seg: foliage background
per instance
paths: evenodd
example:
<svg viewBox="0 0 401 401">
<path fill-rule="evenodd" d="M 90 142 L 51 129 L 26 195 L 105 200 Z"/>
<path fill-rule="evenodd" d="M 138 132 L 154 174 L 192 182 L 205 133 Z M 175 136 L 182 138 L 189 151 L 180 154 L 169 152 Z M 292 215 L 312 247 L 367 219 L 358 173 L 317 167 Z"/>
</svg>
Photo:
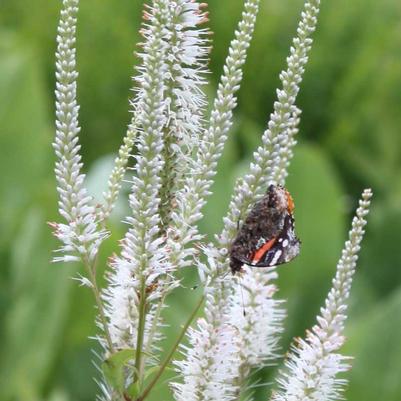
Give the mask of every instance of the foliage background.
<svg viewBox="0 0 401 401">
<path fill-rule="evenodd" d="M 289 265 L 280 268 L 279 295 L 287 300 L 288 314 L 283 350 L 287 349 L 292 337 L 302 335 L 311 324 L 328 290 L 357 198 L 363 187 L 373 187 L 375 196 L 352 294 L 346 353 L 355 356 L 346 397 L 349 401 L 394 400 L 401 400 L 401 83 L 401 3 L 397 0 L 323 1 L 319 25 L 298 103 L 303 111 L 299 141 L 287 184 L 296 202 L 297 229 L 303 242 L 301 256 Z M 0 401 L 23 400 L 82 401 L 93 400 L 96 389 L 91 349 L 97 344 L 88 338 L 96 333 L 92 295 L 70 279 L 80 267 L 49 264 L 52 250 L 57 246 L 45 222 L 57 219 L 55 183 L 53 172 L 54 159 L 51 146 L 54 128 L 54 59 L 56 27 L 60 1 L 1 0 L 0 5 L 0 184 Z M 129 0 L 84 0 L 81 5 L 78 36 L 79 101 L 81 105 L 82 144 L 89 184 L 94 194 L 100 194 L 129 119 L 128 107 L 133 69 L 141 10 L 140 2 Z M 235 118 L 236 122 L 221 163 L 212 198 L 206 209 L 201 229 L 210 235 L 219 229 L 235 177 L 243 172 L 264 128 L 274 100 L 279 71 L 283 68 L 303 0 L 263 0 L 254 40 L 250 52 Z M 214 92 L 233 30 L 241 12 L 242 1 L 210 0 L 210 25 L 214 33 L 210 95 Z M 167 330 L 166 348 L 197 297 L 196 291 L 182 289 L 171 297 L 167 318 L 172 324 Z M 104 260 L 117 247 L 116 242 L 126 229 L 119 222 L 127 209 L 123 201 L 117 209 L 112 226 L 115 234 L 103 247 Z M 153 396 L 153 400 L 170 399 L 164 383 Z M 198 282 L 194 273 L 188 271 L 185 283 L 191 287 Z M 257 374 L 265 381 L 271 380 L 272 368 Z M 257 400 L 267 400 L 267 388 L 257 390 Z"/>
</svg>

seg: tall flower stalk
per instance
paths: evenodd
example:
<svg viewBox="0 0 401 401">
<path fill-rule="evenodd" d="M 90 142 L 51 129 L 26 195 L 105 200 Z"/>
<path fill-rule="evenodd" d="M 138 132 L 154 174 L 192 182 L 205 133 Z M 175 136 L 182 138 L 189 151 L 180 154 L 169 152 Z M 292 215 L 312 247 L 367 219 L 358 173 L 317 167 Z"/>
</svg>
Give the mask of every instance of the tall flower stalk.
<svg viewBox="0 0 401 401">
<path fill-rule="evenodd" d="M 337 378 L 338 374 L 349 370 L 350 366 L 348 362 L 349 358 L 337 353 L 345 341 L 344 332 L 344 326 L 347 315 L 347 305 L 361 242 L 363 238 L 366 222 L 365 218 L 369 211 L 370 200 L 372 195 L 371 190 L 367 189 L 363 192 L 348 238 L 337 266 L 336 274 L 333 280 L 331 289 L 326 299 L 325 304 L 317 318 L 317 323 L 311 330 L 307 332 L 306 339 L 300 339 L 293 347 L 292 353 L 288 357 L 286 363 L 286 370 L 281 375 L 278 380 L 281 390 L 273 395 L 272 401 L 331 400 L 336 400 L 340 398 L 342 389 L 345 383 L 344 379 Z"/>
<path fill-rule="evenodd" d="M 210 194 L 213 178 L 216 173 L 217 163 L 222 153 L 228 132 L 232 125 L 232 114 L 237 102 L 235 94 L 239 89 L 243 74 L 242 69 L 246 60 L 247 50 L 250 45 L 259 8 L 259 0 L 246 0 L 244 6 L 244 10 L 233 40 L 231 42 L 221 78 L 210 116 L 209 124 L 202 134 L 202 140 L 198 143 L 196 156 L 192 163 L 191 170 L 187 175 L 182 188 L 176 195 L 177 207 L 172 214 L 172 220 L 171 235 L 174 239 L 172 246 L 173 251 L 171 257 L 176 264 L 178 260 L 184 261 L 189 252 L 185 252 L 184 247 L 192 241 L 199 239 L 196 223 L 201 219 L 202 215 L 201 211 L 206 202 L 206 197 Z"/>
<path fill-rule="evenodd" d="M 160 318 L 159 312 L 162 305 L 155 302 L 164 299 L 164 292 L 167 286 L 163 278 L 169 271 L 166 250 L 160 235 L 161 221 L 159 212 L 160 202 L 160 190 L 162 186 L 162 172 L 166 162 L 162 156 L 163 146 L 163 130 L 166 124 L 165 78 L 167 70 L 166 58 L 168 47 L 169 31 L 165 28 L 171 23 L 173 11 L 169 2 L 155 1 L 146 18 L 147 23 L 143 30 L 144 42 L 142 55 L 143 63 L 139 69 L 137 98 L 132 102 L 137 124 L 136 131 L 141 133 L 137 136 L 136 147 L 138 152 L 135 157 L 136 161 L 129 200 L 131 215 L 126 218 L 129 228 L 122 242 L 121 255 L 113 258 L 111 263 L 112 271 L 109 276 L 109 287 L 105 290 L 104 299 L 108 305 L 106 311 L 109 322 L 113 344 L 118 349 L 130 348 L 134 350 L 131 356 L 135 371 L 124 376 L 125 385 L 138 384 L 138 389 L 142 389 L 145 373 L 147 356 L 143 352 L 150 337 L 156 341 L 155 332 L 153 328 Z"/>
<path fill-rule="evenodd" d="M 52 224 L 56 237 L 64 244 L 59 251 L 63 256 L 55 257 L 54 261 L 83 261 L 90 264 L 95 260 L 100 243 L 105 237 L 105 232 L 98 229 L 96 212 L 92 204 L 92 199 L 88 194 L 84 184 L 85 175 L 81 171 L 82 166 L 78 136 L 80 129 L 78 121 L 78 114 L 79 108 L 76 98 L 77 81 L 75 40 L 76 30 L 76 17 L 78 9 L 78 0 L 64 0 L 64 7 L 61 12 L 57 38 L 56 65 L 56 136 L 53 144 L 57 158 L 55 171 L 59 196 L 59 213 L 65 220 L 67 224 Z"/>
<path fill-rule="evenodd" d="M 187 162 L 198 134 L 201 115 L 201 107 L 204 103 L 201 87 L 207 49 L 202 40 L 205 30 L 197 28 L 205 19 L 200 4 L 190 1 L 176 3 L 165 1 L 154 1 L 144 14 L 145 23 L 142 32 L 144 39 L 141 55 L 143 62 L 138 70 L 136 96 L 132 103 L 136 124 L 135 131 L 140 133 L 136 143 L 137 153 L 130 199 L 132 214 L 126 219 L 130 227 L 122 243 L 122 254 L 111 261 L 112 272 L 109 276 L 109 286 L 105 291 L 104 298 L 107 304 L 106 312 L 110 323 L 113 343 L 118 349 L 135 348 L 135 370 L 133 376 L 127 375 L 127 384 L 138 383 L 139 391 L 143 391 L 145 372 L 148 362 L 155 364 L 158 360 L 149 356 L 160 338 L 161 314 L 166 296 L 178 283 L 171 274 L 178 267 L 170 261 L 170 251 L 165 242 L 165 233 L 176 188 L 180 183 L 180 172 L 177 166 Z M 196 112 L 198 116 L 191 120 L 189 115 Z"/>
<path fill-rule="evenodd" d="M 176 401 L 229 401 L 240 398 L 248 388 L 251 370 L 271 363 L 276 357 L 285 314 L 283 301 L 275 299 L 277 270 L 273 267 L 263 271 L 247 267 L 235 281 L 227 275 L 230 246 L 237 233 L 237 227 L 270 183 L 284 185 L 298 130 L 300 111 L 295 103 L 312 43 L 311 35 L 316 27 L 320 0 L 306 1 L 287 62 L 287 67 L 280 75 L 281 84 L 270 120 L 247 174 L 237 181 L 222 231 L 212 243 L 202 244 L 198 225 L 231 127 L 247 54 L 253 34 L 259 7 L 259 0 L 245 0 L 242 15 L 230 46 L 216 95 L 209 114 L 204 91 L 210 42 L 205 5 L 194 0 L 152 0 L 145 6 L 139 67 L 134 78 L 135 86 L 131 106 L 132 118 L 108 181 L 103 203 L 96 207 L 85 186 L 78 140 L 79 128 L 76 95 L 77 78 L 75 54 L 76 26 L 78 0 L 63 0 L 57 39 L 56 68 L 56 134 L 54 144 L 57 159 L 55 167 L 60 214 L 66 222 L 50 224 L 63 244 L 55 261 L 81 261 L 86 269 L 86 276 L 79 275 L 79 281 L 92 289 L 98 310 L 99 340 L 104 349 L 100 357 L 102 399 L 112 401 L 143 401 L 148 397 L 179 349 L 183 355 L 172 363 L 180 378 L 171 385 Z M 342 334 L 348 294 L 365 223 L 371 193 L 367 190 L 364 194 L 339 264 L 333 286 L 317 324 L 288 359 L 287 368 L 279 380 L 282 389 L 273 396 L 274 400 L 330 400 L 337 395 L 336 374 L 347 368 L 344 358 L 335 353 L 343 342 Z M 160 344 L 167 296 L 180 285 L 181 267 L 195 265 L 204 289 L 196 307 L 177 334 L 176 340 L 170 350 L 161 353 Z M 119 254 L 110 256 L 106 288 L 100 289 L 97 284 L 98 250 L 107 233 L 104 228 L 117 200 L 124 176 L 132 185 L 129 197 L 130 214 L 124 219 L 128 226 Z M 134 166 L 126 173 L 129 157 L 134 159 Z M 192 324 L 201 309 L 203 314 Z"/>
<path fill-rule="evenodd" d="M 84 185 L 85 176 L 81 171 L 82 166 L 78 136 L 80 129 L 78 122 L 78 112 L 79 108 L 76 98 L 77 81 L 75 40 L 78 5 L 78 0 L 64 0 L 59 22 L 57 40 L 56 63 L 56 134 L 53 146 L 57 158 L 55 172 L 59 197 L 59 213 L 65 219 L 66 223 L 50 223 L 54 230 L 54 234 L 64 245 L 57 251 L 63 255 L 55 258 L 55 262 L 81 261 L 85 267 L 87 276 L 80 279 L 83 284 L 89 286 L 93 291 L 100 318 L 99 324 L 105 334 L 108 350 L 112 349 L 111 339 L 106 320 L 104 309 L 96 279 L 96 263 L 99 246 L 108 234 L 99 226 L 97 212 Z"/>
</svg>

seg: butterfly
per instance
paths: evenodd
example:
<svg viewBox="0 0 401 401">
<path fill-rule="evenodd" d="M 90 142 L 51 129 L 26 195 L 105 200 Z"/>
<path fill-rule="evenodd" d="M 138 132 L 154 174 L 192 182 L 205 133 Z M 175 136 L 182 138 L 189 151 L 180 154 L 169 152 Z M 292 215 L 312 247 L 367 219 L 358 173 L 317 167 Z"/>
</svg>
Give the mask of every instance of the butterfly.
<svg viewBox="0 0 401 401">
<path fill-rule="evenodd" d="M 262 199 L 255 203 L 239 230 L 237 235 L 232 244 L 230 250 L 230 266 L 232 273 L 241 272 L 243 264 L 258 267 L 269 267 L 278 265 L 289 262 L 299 254 L 300 250 L 300 241 L 295 233 L 295 223 L 293 215 L 294 206 L 294 202 L 290 194 L 284 187 L 276 185 L 270 185 Z"/>
</svg>

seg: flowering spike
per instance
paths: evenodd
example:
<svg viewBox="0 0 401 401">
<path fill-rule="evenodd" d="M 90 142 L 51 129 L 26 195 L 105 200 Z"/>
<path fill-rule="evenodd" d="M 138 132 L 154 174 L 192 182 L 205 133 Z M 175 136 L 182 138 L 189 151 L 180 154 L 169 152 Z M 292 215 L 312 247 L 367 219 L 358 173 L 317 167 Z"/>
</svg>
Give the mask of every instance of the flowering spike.
<svg viewBox="0 0 401 401">
<path fill-rule="evenodd" d="M 149 12 L 149 20 L 146 25 L 144 35 L 146 39 L 142 56 L 143 60 L 140 70 L 141 74 L 136 79 L 139 84 L 137 98 L 133 105 L 137 124 L 136 131 L 140 132 L 137 138 L 136 146 L 138 150 L 134 170 L 136 174 L 132 179 L 132 190 L 129 199 L 132 214 L 125 220 L 131 225 L 122 242 L 121 256 L 114 258 L 109 278 L 109 286 L 104 295 L 107 306 L 106 313 L 110 323 L 111 336 L 116 348 L 125 347 L 137 348 L 136 337 L 142 317 L 140 306 L 146 301 L 142 298 L 147 297 L 146 288 L 169 271 L 166 261 L 166 253 L 163 247 L 163 240 L 159 237 L 160 219 L 158 212 L 160 200 L 161 174 L 164 164 L 162 156 L 163 142 L 163 129 L 166 123 L 165 110 L 165 74 L 167 67 L 165 62 L 167 45 L 165 41 L 166 27 L 170 23 L 171 14 L 168 0 L 154 0 Z M 159 285 L 154 292 L 151 298 L 156 299 L 161 297 L 163 286 Z M 148 313 L 146 320 L 152 319 Z"/>
<path fill-rule="evenodd" d="M 228 214 L 224 219 L 224 228 L 220 238 L 221 246 L 228 247 L 236 234 L 238 221 L 245 216 L 251 206 L 265 191 L 268 183 L 273 183 L 284 185 L 288 167 L 292 154 L 292 149 L 296 142 L 294 136 L 298 131 L 299 117 L 300 111 L 295 103 L 304 72 L 304 68 L 308 60 L 308 56 L 312 43 L 311 35 L 316 27 L 320 0 L 309 0 L 305 4 L 297 30 L 297 35 L 293 40 L 293 45 L 290 50 L 290 55 L 287 59 L 287 69 L 279 74 L 283 89 L 276 90 L 278 99 L 274 104 L 274 110 L 270 117 L 268 127 L 262 137 L 262 144 L 254 154 L 254 160 L 250 165 L 250 172 L 243 178 L 238 180 L 234 189 L 234 193 L 230 202 Z"/>
<path fill-rule="evenodd" d="M 208 42 L 205 38 L 210 31 L 197 27 L 205 21 L 204 5 L 191 0 L 180 0 L 165 8 L 167 14 L 164 16 L 165 30 L 163 37 L 166 55 L 165 59 L 166 69 L 164 73 L 166 106 L 164 109 L 165 117 L 163 157 L 165 161 L 165 166 L 162 173 L 160 212 L 164 226 L 168 221 L 168 217 L 175 188 L 180 182 L 183 172 L 187 170 L 188 158 L 193 148 L 197 145 L 202 123 L 204 107 L 206 103 L 202 87 L 207 83 L 203 77 L 207 70 L 206 65 L 209 48 Z M 101 220 L 107 219 L 114 207 L 125 174 L 130 153 L 132 149 L 137 131 L 136 111 L 135 111 L 117 158 L 108 183 L 108 190 L 104 195 L 105 201 L 100 213 Z M 145 23 L 140 32 L 146 40 L 149 36 L 148 25 L 154 21 L 154 10 L 148 6 L 143 15 Z M 144 70 L 140 67 L 140 76 L 135 80 L 141 82 Z M 146 52 L 143 48 L 139 56 L 143 57 Z M 139 100 L 139 95 L 133 102 L 134 104 Z"/>
<path fill-rule="evenodd" d="M 239 344 L 236 327 L 221 319 L 221 308 L 226 307 L 219 302 L 215 291 L 210 288 L 206 296 L 205 310 L 206 308 L 206 317 L 198 319 L 195 329 L 190 329 L 188 335 L 190 346 L 182 346 L 185 357 L 182 361 L 174 361 L 183 380 L 183 383 L 173 383 L 172 386 L 176 401 L 212 401 L 219 400 L 228 401 L 234 399 L 236 388 L 233 384 L 239 372 Z"/>
<path fill-rule="evenodd" d="M 236 331 L 234 327 L 227 325 L 214 330 L 210 327 L 206 320 L 202 318 L 198 320 L 197 329 L 190 329 L 189 334 L 191 348 L 182 347 L 186 353 L 186 359 L 175 363 L 180 371 L 184 379 L 184 383 L 173 383 L 172 386 L 176 401 L 214 401 L 218 400 L 227 401 L 234 399 L 234 387 L 229 386 L 238 374 L 238 361 L 239 346 L 236 337 Z"/>
<path fill-rule="evenodd" d="M 166 99 L 168 103 L 167 110 L 167 124 L 164 130 L 164 144 L 163 153 L 165 161 L 165 166 L 163 170 L 162 179 L 160 211 L 163 227 L 167 227 L 170 220 L 171 211 L 175 203 L 174 198 L 175 193 L 182 185 L 183 177 L 188 170 L 190 161 L 195 148 L 199 145 L 206 102 L 206 98 L 202 88 L 207 82 L 204 77 L 207 72 L 208 53 L 210 49 L 208 35 L 210 30 L 199 28 L 206 20 L 206 14 L 203 5 L 191 0 L 179 0 L 173 9 L 172 24 L 169 28 L 167 66 Z"/>
<path fill-rule="evenodd" d="M 99 221 L 105 222 L 109 217 L 114 208 L 126 172 L 128 161 L 135 142 L 136 133 L 135 128 L 136 123 L 132 121 L 123 140 L 123 142 L 114 161 L 114 166 L 108 180 L 108 187 L 107 191 L 103 193 L 104 202 L 99 211 Z"/>
<path fill-rule="evenodd" d="M 317 324 L 308 332 L 305 339 L 300 339 L 293 349 L 286 362 L 287 371 L 282 374 L 278 381 L 281 390 L 273 395 L 272 401 L 300 401 L 306 399 L 312 401 L 324 400 L 329 401 L 338 399 L 342 390 L 345 380 L 335 378 L 337 374 L 349 369 L 348 358 L 337 352 L 344 343 L 344 323 L 346 319 L 347 302 L 349 297 L 350 290 L 366 222 L 365 218 L 368 213 L 372 194 L 371 189 L 366 189 L 363 193 L 349 233 L 349 238 L 346 242 L 337 266 L 337 271 L 332 283 L 332 287 L 325 301 L 325 305 L 317 319 Z"/>
<path fill-rule="evenodd" d="M 76 61 L 75 36 L 78 7 L 78 0 L 63 0 L 63 7 L 61 11 L 58 29 L 56 59 L 56 135 L 53 145 L 57 158 L 55 170 L 59 197 L 59 211 L 68 224 L 53 223 L 54 235 L 65 244 L 59 250 L 62 256 L 54 258 L 54 261 L 68 261 L 83 260 L 90 264 L 95 259 L 101 242 L 106 236 L 106 232 L 98 228 L 95 208 L 92 204 L 92 199 L 88 194 L 84 184 L 85 175 L 81 173 L 82 162 L 79 152 L 78 135 L 80 128 L 78 124 L 78 107 L 76 97 L 76 91 L 78 74 L 75 69 Z"/>
<path fill-rule="evenodd" d="M 279 335 L 283 330 L 282 323 L 285 315 L 284 311 L 281 307 L 282 301 L 273 299 L 273 295 L 277 292 L 277 288 L 273 281 L 278 277 L 274 268 L 264 271 L 259 269 L 244 267 L 244 274 L 242 275 L 229 300 L 230 306 L 230 323 L 238 330 L 237 334 L 240 342 L 240 350 L 239 354 L 240 360 L 240 373 L 236 380 L 239 390 L 243 390 L 244 385 L 251 368 L 255 366 L 259 368 L 277 358 L 276 352 L 278 347 Z"/>
<path fill-rule="evenodd" d="M 235 33 L 235 37 L 231 42 L 222 77 L 219 85 L 211 114 L 209 126 L 204 133 L 197 152 L 197 157 L 194 162 L 192 170 L 185 178 L 183 187 L 177 194 L 176 198 L 177 208 L 172 214 L 172 227 L 170 233 L 171 261 L 185 266 L 184 257 L 191 254 L 194 250 L 184 251 L 184 246 L 190 242 L 199 238 L 198 231 L 195 224 L 202 216 L 201 210 L 205 203 L 205 198 L 210 194 L 210 190 L 216 170 L 218 160 L 221 156 L 228 132 L 232 124 L 232 113 L 236 103 L 235 94 L 239 89 L 242 78 L 242 68 L 246 60 L 247 51 L 253 34 L 256 17 L 259 7 L 259 0 L 246 0 L 242 18 Z"/>
<path fill-rule="evenodd" d="M 227 300 L 230 293 L 229 288 L 219 278 L 227 256 L 223 249 L 221 255 L 215 247 L 209 247 L 204 249 L 208 264 L 198 263 L 198 270 L 208 298 L 205 307 L 205 318 L 198 320 L 197 327 L 189 335 L 191 347 L 184 348 L 185 360 L 176 363 L 184 381 L 183 383 L 173 383 L 176 400 L 229 400 L 234 399 L 237 389 L 234 379 L 239 375 L 238 343 L 235 335 L 219 337 L 222 333 L 226 333 L 230 329 Z M 177 210 L 172 213 L 173 226 L 175 226 L 169 234 L 171 254 L 170 260 L 184 265 L 183 261 L 186 256 L 192 255 L 195 250 L 184 250 L 184 246 L 198 237 L 198 232 L 195 223 L 202 217 L 201 210 L 209 193 L 218 160 L 222 152 L 228 131 L 232 123 L 232 111 L 236 104 L 235 92 L 239 89 L 239 85 L 242 78 L 242 67 L 246 58 L 246 51 L 250 43 L 259 6 L 259 0 L 247 0 L 234 39 L 231 44 L 212 112 L 209 126 L 204 135 L 199 147 L 193 173 L 186 178 L 184 188 L 177 194 Z M 214 363 L 218 356 L 220 364 Z"/>
</svg>

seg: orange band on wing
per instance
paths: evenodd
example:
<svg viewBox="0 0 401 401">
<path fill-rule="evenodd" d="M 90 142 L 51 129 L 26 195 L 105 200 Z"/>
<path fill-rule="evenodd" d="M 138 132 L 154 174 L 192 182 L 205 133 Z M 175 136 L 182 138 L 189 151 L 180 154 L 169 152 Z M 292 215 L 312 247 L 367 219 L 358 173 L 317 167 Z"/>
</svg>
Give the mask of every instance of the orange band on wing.
<svg viewBox="0 0 401 401">
<path fill-rule="evenodd" d="M 254 254 L 252 260 L 253 263 L 258 263 L 267 251 L 270 250 L 276 241 L 277 238 L 276 237 L 263 244 Z"/>
</svg>

